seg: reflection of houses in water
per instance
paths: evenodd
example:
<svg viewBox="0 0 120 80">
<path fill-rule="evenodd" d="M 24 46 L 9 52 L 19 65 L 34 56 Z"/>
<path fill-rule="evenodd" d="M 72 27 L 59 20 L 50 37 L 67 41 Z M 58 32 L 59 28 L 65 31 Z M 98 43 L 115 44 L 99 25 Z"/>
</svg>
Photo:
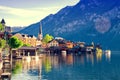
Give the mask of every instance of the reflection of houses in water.
<svg viewBox="0 0 120 80">
<path fill-rule="evenodd" d="M 85 55 L 80 55 L 80 63 L 84 65 L 85 61 Z"/>
<path fill-rule="evenodd" d="M 53 67 L 58 68 L 59 66 L 59 56 L 55 55 L 53 56 L 51 56 L 51 63 Z"/>
<path fill-rule="evenodd" d="M 92 64 L 93 66 L 94 64 L 94 54 L 86 54 L 87 62 L 89 62 L 89 60 Z"/>
<path fill-rule="evenodd" d="M 96 55 L 97 61 L 101 61 L 102 57 L 102 53 L 100 52 L 96 53 Z"/>
<path fill-rule="evenodd" d="M 69 64 L 73 64 L 73 55 L 72 54 L 68 54 L 66 58 L 66 63 Z"/>
<path fill-rule="evenodd" d="M 38 76 L 39 80 L 41 79 L 42 65 L 42 58 L 40 58 L 37 56 L 30 56 L 28 57 L 23 57 L 22 62 L 23 68 L 23 72 L 27 72 L 32 75 L 38 74 Z M 36 58 L 37 58 L 37 59 L 36 60 Z"/>
<path fill-rule="evenodd" d="M 106 50 L 105 53 L 106 58 L 109 62 L 111 58 L 111 51 L 110 50 Z"/>
</svg>

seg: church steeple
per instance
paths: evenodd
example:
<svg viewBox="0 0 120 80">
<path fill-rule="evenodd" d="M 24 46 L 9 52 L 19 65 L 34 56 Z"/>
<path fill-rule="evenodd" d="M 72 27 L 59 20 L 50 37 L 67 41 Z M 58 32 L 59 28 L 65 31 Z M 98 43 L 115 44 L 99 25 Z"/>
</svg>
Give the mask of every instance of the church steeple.
<svg viewBox="0 0 120 80">
<path fill-rule="evenodd" d="M 6 24 L 4 19 L 3 20 L 2 18 L 1 23 L 5 28 L 5 24 Z"/>
<path fill-rule="evenodd" d="M 40 21 L 40 25 L 39 34 L 42 34 L 42 23 Z"/>
<path fill-rule="evenodd" d="M 43 39 L 42 32 L 42 23 L 40 21 L 40 24 L 38 36 L 38 40 L 42 40 Z"/>
<path fill-rule="evenodd" d="M 5 20 L 3 18 L 1 21 L 1 24 L 5 24 Z"/>
</svg>

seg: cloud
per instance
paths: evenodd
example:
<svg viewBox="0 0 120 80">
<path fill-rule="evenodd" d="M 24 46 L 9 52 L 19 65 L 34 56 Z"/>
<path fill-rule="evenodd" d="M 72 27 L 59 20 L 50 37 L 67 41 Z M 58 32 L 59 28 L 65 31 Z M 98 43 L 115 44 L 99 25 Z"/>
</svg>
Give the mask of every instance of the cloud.
<svg viewBox="0 0 120 80">
<path fill-rule="evenodd" d="M 0 4 L 0 19 L 5 18 L 6 23 L 8 23 L 5 25 L 16 26 L 27 26 L 31 24 L 39 21 L 50 14 L 54 14 L 67 5 L 74 5 L 80 0 L 34 0 L 36 1 L 32 0 L 4 0 L 6 1 L 1 1 Z"/>
<path fill-rule="evenodd" d="M 79 0 L 4 0 L 6 1 L 2 0 L 0 1 L 0 5 L 8 6 L 20 8 L 25 8 L 36 7 L 40 6 L 43 7 L 50 6 L 48 7 L 54 6 L 58 6 L 62 5 L 60 6 L 72 5 L 76 4 Z"/>
<path fill-rule="evenodd" d="M 50 13 L 54 13 L 62 7 L 55 7 L 41 8 L 32 8 L 24 9 L 16 8 L 12 8 L 8 7 L 0 6 L 0 10 L 4 11 L 4 13 L 13 14 L 19 16 L 23 17 L 21 16 L 26 17 L 37 15 L 44 14 L 45 15 Z"/>
<path fill-rule="evenodd" d="M 11 25 L 21 25 L 21 24 L 22 23 L 22 25 L 28 25 L 31 23 L 38 21 L 43 18 L 52 13 L 53 15 L 55 13 L 63 7 L 52 7 L 38 8 L 40 7 L 34 8 L 29 8 L 23 9 L 19 8 L 15 8 L 3 6 L 0 6 L 0 13 L 4 14 L 8 14 L 6 15 L 4 15 L 4 16 L 0 14 L 1 18 L 3 18 L 1 17 L 7 18 L 8 21 L 12 23 L 8 23 Z M 10 19 L 14 21 L 14 23 L 11 22 Z M 20 22 L 23 18 L 23 22 L 22 22 L 20 23 L 19 20 Z"/>
</svg>

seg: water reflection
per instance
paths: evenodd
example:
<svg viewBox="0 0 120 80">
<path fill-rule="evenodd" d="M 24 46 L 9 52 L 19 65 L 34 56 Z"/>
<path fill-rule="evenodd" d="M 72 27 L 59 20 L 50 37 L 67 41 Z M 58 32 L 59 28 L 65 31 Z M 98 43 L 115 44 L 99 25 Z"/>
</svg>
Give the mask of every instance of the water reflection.
<svg viewBox="0 0 120 80">
<path fill-rule="evenodd" d="M 46 55 L 45 57 L 44 55 L 43 62 L 43 63 L 45 70 L 47 73 L 51 71 L 52 65 L 51 64 L 52 60 L 51 56 Z"/>
<path fill-rule="evenodd" d="M 84 57 L 85 59 L 85 55 L 80 55 L 80 59 L 79 57 L 80 61 L 80 62 L 83 66 L 85 62 L 85 61 Z"/>
<path fill-rule="evenodd" d="M 13 75 L 18 74 L 22 72 L 22 62 L 18 60 L 16 62 L 15 60 L 14 66 L 12 67 L 14 67 L 12 71 L 12 73 Z"/>
<path fill-rule="evenodd" d="M 66 63 L 70 65 L 74 64 L 73 63 L 73 55 L 72 54 L 68 54 L 66 58 Z"/>
<path fill-rule="evenodd" d="M 96 57 L 98 62 L 101 61 L 102 57 L 102 54 L 104 53 L 99 52 L 97 54 L 96 52 Z"/>
<path fill-rule="evenodd" d="M 20 60 L 13 60 L 15 61 L 14 65 L 16 65 L 16 63 L 20 63 L 22 66 L 22 71 L 16 75 L 12 76 L 12 80 L 22 80 L 18 77 L 23 77 L 23 80 L 28 80 L 29 77 L 29 80 L 41 80 L 45 79 L 49 80 L 53 80 L 59 78 L 56 76 L 60 76 L 60 74 L 63 78 L 60 79 L 63 80 L 66 80 L 66 78 L 64 79 L 64 76 L 62 76 L 63 74 L 68 75 L 70 78 L 73 77 L 69 75 L 73 75 L 75 76 L 75 74 L 76 74 L 78 78 L 81 74 L 83 77 L 83 74 L 87 74 L 86 71 L 88 71 L 89 72 L 92 68 L 93 66 L 97 66 L 97 68 L 102 65 L 100 65 L 98 66 L 95 64 L 100 64 L 96 62 L 99 62 L 97 61 L 102 62 L 103 57 L 104 59 L 103 55 L 105 55 L 107 59 L 110 59 L 111 58 L 109 54 L 98 53 L 94 54 L 93 53 L 89 54 L 87 53 L 85 54 L 86 53 L 79 55 L 68 54 L 64 55 L 54 55 L 50 56 L 52 55 L 43 54 L 42 58 L 38 56 L 26 56 L 22 58 L 22 60 L 18 59 Z M 97 69 L 95 68 L 94 67 L 93 72 Z M 68 79 L 70 80 L 74 80 L 76 79 Z M 79 74 L 79 75 L 77 74 L 78 72 Z M 57 78 L 52 78 L 55 77 Z M 86 80 L 85 78 L 84 80 Z M 92 80 L 91 78 L 90 80 Z M 82 72 L 84 73 L 81 73 Z"/>
<path fill-rule="evenodd" d="M 111 50 L 110 52 L 109 50 L 105 52 L 106 60 L 110 61 L 111 57 Z"/>
<path fill-rule="evenodd" d="M 86 54 L 87 62 L 89 62 L 90 61 L 93 66 L 94 64 L 94 54 L 93 53 L 91 54 Z"/>
</svg>

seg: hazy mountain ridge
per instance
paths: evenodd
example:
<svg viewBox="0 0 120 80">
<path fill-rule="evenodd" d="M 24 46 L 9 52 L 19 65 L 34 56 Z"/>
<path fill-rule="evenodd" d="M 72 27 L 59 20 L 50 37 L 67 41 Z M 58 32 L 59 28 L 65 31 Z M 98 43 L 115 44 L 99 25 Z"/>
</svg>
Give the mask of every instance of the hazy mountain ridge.
<svg viewBox="0 0 120 80">
<path fill-rule="evenodd" d="M 10 27 L 12 28 L 12 32 L 17 32 L 25 28 L 26 27 L 22 27 L 16 26 L 18 27 Z"/>
<path fill-rule="evenodd" d="M 120 46 L 118 45 L 120 38 L 119 39 L 120 33 L 120 1 L 116 0 L 81 0 L 79 3 L 73 6 L 68 6 L 62 9 L 57 13 L 53 15 L 54 14 L 52 14 L 48 16 L 42 20 L 43 29 L 43 33 L 45 34 L 48 33 L 54 36 L 60 36 L 70 40 L 77 41 L 83 41 L 91 43 L 93 41 L 99 43 L 101 43 L 105 48 L 109 48 L 113 49 L 114 46 L 114 50 L 120 50 Z M 22 30 L 19 32 L 25 33 L 32 34 L 37 36 L 39 28 L 39 22 L 35 24 L 33 24 Z"/>
</svg>

